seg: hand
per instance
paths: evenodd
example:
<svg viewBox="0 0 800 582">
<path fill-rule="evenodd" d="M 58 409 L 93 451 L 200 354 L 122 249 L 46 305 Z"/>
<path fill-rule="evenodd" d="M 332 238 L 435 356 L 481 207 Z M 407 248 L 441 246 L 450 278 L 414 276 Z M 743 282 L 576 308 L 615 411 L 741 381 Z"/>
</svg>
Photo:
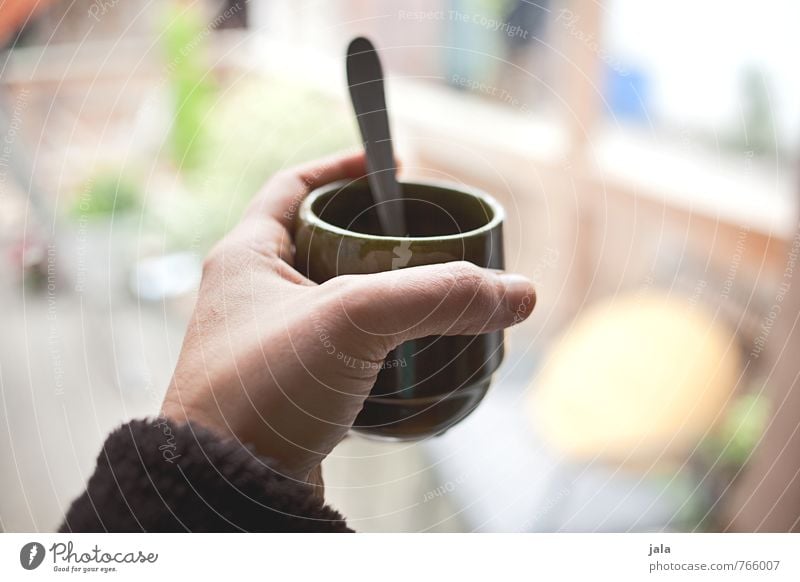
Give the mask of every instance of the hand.
<svg viewBox="0 0 800 582">
<path fill-rule="evenodd" d="M 293 269 L 292 225 L 298 204 L 311 189 L 332 181 L 361 177 L 365 171 L 362 155 L 324 160 L 277 174 L 254 199 L 241 222 L 214 247 L 206 259 L 197 303 L 162 410 L 164 416 L 182 422 L 191 421 L 254 446 L 258 452 L 278 461 L 283 471 L 293 479 L 316 481 L 320 461 L 340 442 L 352 425 L 376 379 L 381 364 L 390 350 L 407 340 L 433 335 L 477 334 L 502 329 L 526 318 L 536 300 L 532 284 L 522 276 L 493 272 L 462 261 L 373 274 L 340 276 L 318 286 Z M 330 354 L 330 346 L 352 358 L 348 363 Z M 352 367 L 353 360 L 370 364 Z"/>
</svg>

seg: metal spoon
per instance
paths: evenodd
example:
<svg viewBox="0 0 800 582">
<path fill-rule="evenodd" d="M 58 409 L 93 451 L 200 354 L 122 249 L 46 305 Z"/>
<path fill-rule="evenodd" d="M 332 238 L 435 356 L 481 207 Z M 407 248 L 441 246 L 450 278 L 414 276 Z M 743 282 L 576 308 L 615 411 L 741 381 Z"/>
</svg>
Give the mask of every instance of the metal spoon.
<svg viewBox="0 0 800 582">
<path fill-rule="evenodd" d="M 372 43 L 364 37 L 358 37 L 351 42 L 347 51 L 346 63 L 349 91 L 358 122 L 367 157 L 368 181 L 383 234 L 389 236 L 407 236 L 402 201 L 402 190 L 396 178 L 396 169 L 385 99 L 382 68 L 379 58 Z"/>
</svg>

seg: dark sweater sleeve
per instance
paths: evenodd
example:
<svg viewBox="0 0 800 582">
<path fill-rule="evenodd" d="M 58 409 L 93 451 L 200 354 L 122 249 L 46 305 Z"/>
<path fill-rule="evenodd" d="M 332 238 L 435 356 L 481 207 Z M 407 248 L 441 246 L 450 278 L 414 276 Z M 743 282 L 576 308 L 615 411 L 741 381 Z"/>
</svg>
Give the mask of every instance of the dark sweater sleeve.
<svg viewBox="0 0 800 582">
<path fill-rule="evenodd" d="M 64 532 L 165 532 L 196 531 L 211 532 L 244 531 L 273 532 L 343 532 L 350 531 L 341 515 L 313 494 L 312 487 L 283 477 L 270 460 L 257 455 L 253 449 L 233 440 L 225 440 L 196 425 L 177 425 L 164 419 L 132 421 L 115 430 L 106 440 L 86 489 L 72 504 L 59 531 Z"/>
</svg>

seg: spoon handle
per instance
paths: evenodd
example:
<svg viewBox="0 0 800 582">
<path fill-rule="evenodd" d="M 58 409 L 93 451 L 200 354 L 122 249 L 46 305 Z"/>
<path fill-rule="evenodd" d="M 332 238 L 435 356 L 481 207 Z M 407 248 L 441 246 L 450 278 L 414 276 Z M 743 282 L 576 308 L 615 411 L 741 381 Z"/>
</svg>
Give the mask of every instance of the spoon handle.
<svg viewBox="0 0 800 582">
<path fill-rule="evenodd" d="M 372 43 L 367 38 L 359 37 L 351 42 L 348 48 L 346 61 L 349 91 L 358 122 L 367 157 L 368 182 L 376 205 L 376 210 L 384 234 L 388 236 L 406 236 L 407 232 L 402 204 L 402 190 L 396 178 L 396 168 L 385 100 L 382 66 Z M 394 201 L 399 201 L 394 204 L 386 204 Z"/>
</svg>

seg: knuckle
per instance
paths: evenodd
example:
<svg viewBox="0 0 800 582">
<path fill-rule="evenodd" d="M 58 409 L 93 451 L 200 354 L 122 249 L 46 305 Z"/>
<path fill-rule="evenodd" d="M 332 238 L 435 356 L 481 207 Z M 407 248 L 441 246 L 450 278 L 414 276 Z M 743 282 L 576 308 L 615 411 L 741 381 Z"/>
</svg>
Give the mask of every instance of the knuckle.
<svg viewBox="0 0 800 582">
<path fill-rule="evenodd" d="M 452 275 L 460 279 L 474 282 L 477 279 L 483 279 L 483 270 L 473 263 L 466 261 L 457 261 L 448 264 L 449 270 Z"/>
<path fill-rule="evenodd" d="M 269 185 L 284 191 L 288 191 L 292 192 L 305 190 L 307 186 L 306 180 L 304 178 L 299 172 L 297 168 L 289 168 L 278 171 L 271 179 Z"/>
<path fill-rule="evenodd" d="M 500 298 L 497 287 L 492 283 L 485 270 L 471 263 L 463 263 L 455 266 L 452 272 L 454 281 L 450 294 L 455 304 L 454 307 L 460 311 L 461 317 L 457 318 L 455 325 L 456 329 L 467 326 L 484 319 L 488 321 L 497 308 Z"/>
<path fill-rule="evenodd" d="M 269 178 L 268 184 L 285 184 L 293 178 L 296 174 L 289 168 L 283 168 L 274 173 L 270 179 Z"/>
<path fill-rule="evenodd" d="M 485 271 L 472 263 L 464 261 L 453 263 L 449 270 L 449 282 L 451 289 L 451 293 L 461 300 L 469 300 L 480 294 L 484 293 L 491 288 L 487 283 Z"/>
</svg>

